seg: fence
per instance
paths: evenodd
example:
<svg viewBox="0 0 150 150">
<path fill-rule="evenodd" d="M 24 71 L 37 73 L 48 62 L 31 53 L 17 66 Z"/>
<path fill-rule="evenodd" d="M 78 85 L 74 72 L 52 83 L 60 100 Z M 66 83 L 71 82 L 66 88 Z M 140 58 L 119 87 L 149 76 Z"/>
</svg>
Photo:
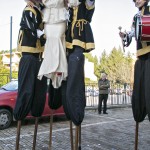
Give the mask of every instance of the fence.
<svg viewBox="0 0 150 150">
<path fill-rule="evenodd" d="M 126 88 L 117 88 L 118 87 L 118 83 L 117 86 L 113 86 L 111 84 L 110 92 L 108 96 L 108 99 L 107 104 L 110 105 L 120 105 L 131 104 L 131 97 L 132 91 L 130 87 L 128 85 L 128 88 L 124 87 Z M 96 84 L 89 84 L 87 83 L 85 88 L 86 100 L 86 106 L 91 107 L 98 106 L 99 96 L 99 92 L 98 85 Z M 122 87 L 122 85 L 119 85 L 119 87 Z M 115 88 L 113 87 L 117 87 Z"/>
<path fill-rule="evenodd" d="M 119 85 L 118 84 L 114 86 L 114 84 L 112 84 L 110 90 L 110 95 L 109 93 L 107 104 L 110 105 L 118 105 L 131 104 L 131 97 L 132 91 L 130 87 L 122 89 L 123 88 L 116 88 L 118 87 L 122 87 L 122 85 L 117 86 Z M 98 85 L 95 83 L 90 84 L 92 83 L 87 83 L 85 87 L 86 102 L 86 106 L 91 107 L 95 107 L 95 106 L 97 107 L 98 106 L 99 96 L 99 92 Z M 10 81 L 9 76 L 9 74 L 5 74 L 7 73 L 3 74 L 0 74 L 0 87 Z"/>
</svg>

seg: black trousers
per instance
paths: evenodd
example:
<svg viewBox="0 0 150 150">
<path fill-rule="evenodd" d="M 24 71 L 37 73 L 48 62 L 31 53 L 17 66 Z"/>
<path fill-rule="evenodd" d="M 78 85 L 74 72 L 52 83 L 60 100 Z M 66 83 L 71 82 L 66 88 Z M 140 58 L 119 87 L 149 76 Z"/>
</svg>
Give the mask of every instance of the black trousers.
<svg viewBox="0 0 150 150">
<path fill-rule="evenodd" d="M 137 122 L 142 122 L 145 118 L 145 117 L 148 113 L 148 117 L 150 121 L 150 53 L 146 54 L 138 57 L 140 58 L 136 61 L 134 69 L 134 82 L 133 86 L 132 103 L 132 108 L 134 119 Z"/>
<path fill-rule="evenodd" d="M 72 53 L 69 54 L 68 59 L 68 75 L 67 82 L 64 81 L 62 84 L 62 88 L 63 94 L 62 93 L 63 98 L 63 102 L 64 110 L 66 114 L 67 118 L 72 120 L 74 124 L 78 126 L 79 125 L 82 123 L 84 116 L 84 110 L 86 105 L 85 92 L 84 73 L 84 60 L 83 49 L 80 47 L 75 47 Z"/>
<path fill-rule="evenodd" d="M 14 118 L 17 120 L 21 120 L 25 118 L 31 110 L 31 114 L 36 117 L 40 117 L 42 114 L 44 109 L 46 97 L 47 85 L 47 80 L 44 76 L 42 79 L 43 80 L 38 80 L 37 77 L 41 63 L 41 61 L 39 61 L 38 55 L 30 54 L 26 54 L 28 55 L 23 55 L 20 61 L 19 67 L 18 80 L 18 93 L 16 103 L 14 110 Z"/>
<path fill-rule="evenodd" d="M 98 108 L 98 112 L 101 113 L 102 109 L 102 101 L 103 103 L 103 112 L 104 114 L 107 110 L 107 104 L 108 94 L 99 94 L 99 101 Z"/>
</svg>

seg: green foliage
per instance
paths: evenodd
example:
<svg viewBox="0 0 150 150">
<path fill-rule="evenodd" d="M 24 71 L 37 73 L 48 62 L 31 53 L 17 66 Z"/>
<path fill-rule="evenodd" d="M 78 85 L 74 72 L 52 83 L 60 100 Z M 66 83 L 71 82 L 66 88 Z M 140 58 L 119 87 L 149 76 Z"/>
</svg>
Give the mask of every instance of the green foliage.
<svg viewBox="0 0 150 150">
<path fill-rule="evenodd" d="M 10 70 L 3 65 L 2 62 L 2 56 L 0 56 L 0 87 L 10 81 Z M 17 79 L 18 77 L 18 73 L 16 72 L 12 72 L 12 77 L 13 79 Z"/>
<path fill-rule="evenodd" d="M 96 56 L 94 57 L 90 54 L 89 53 L 86 55 L 85 56 L 88 60 L 94 63 L 94 72 L 97 77 L 100 78 L 102 72 L 104 72 L 108 75 L 108 79 L 116 83 L 116 82 L 120 84 L 128 83 L 132 83 L 133 81 L 133 64 L 134 62 L 130 53 L 129 52 L 126 56 L 123 52 L 120 47 L 117 49 L 114 47 L 109 55 L 108 56 L 105 50 L 103 51 L 99 61 L 98 60 Z"/>
<path fill-rule="evenodd" d="M 11 50 L 0 50 L 0 54 L 7 53 L 11 52 L 9 51 Z M 16 52 L 17 51 L 15 47 L 13 50 L 12 48 L 12 52 Z"/>
<path fill-rule="evenodd" d="M 124 55 L 124 54 L 121 49 L 120 47 L 119 49 L 113 48 L 111 52 L 108 56 L 104 53 L 106 55 L 102 55 L 102 56 L 99 66 L 100 72 L 104 72 L 108 74 L 108 76 L 109 80 L 114 81 L 120 83 L 129 83 L 131 82 L 131 78 L 133 78 L 133 72 L 132 74 L 133 66 L 133 61 L 130 53 L 129 52 L 127 56 Z"/>
</svg>

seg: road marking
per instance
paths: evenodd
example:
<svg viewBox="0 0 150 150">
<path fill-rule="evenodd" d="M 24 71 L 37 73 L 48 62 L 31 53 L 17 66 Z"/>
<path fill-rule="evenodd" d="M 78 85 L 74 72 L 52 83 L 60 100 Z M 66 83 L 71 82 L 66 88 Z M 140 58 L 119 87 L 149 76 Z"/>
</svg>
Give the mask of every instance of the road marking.
<svg viewBox="0 0 150 150">
<path fill-rule="evenodd" d="M 88 124 L 84 124 L 83 123 L 82 128 L 87 127 L 95 126 L 100 125 L 114 123 L 119 122 L 123 122 L 127 121 L 125 122 L 133 120 L 133 118 L 129 119 L 118 119 L 114 121 L 110 121 L 100 122 Z M 12 136 L 10 137 L 4 138 L 0 138 L 0 141 L 5 141 L 13 139 L 17 138 L 15 137 L 17 136 Z M 57 132 L 69 130 L 71 129 L 67 127 L 68 128 L 65 128 L 53 130 L 53 134 L 55 132 Z M 29 137 L 34 135 L 32 134 L 26 134 L 24 135 L 20 135 L 20 138 L 25 137 Z M 41 132 L 37 133 L 38 135 L 43 134 L 49 134 L 49 131 L 44 131 L 46 132 Z"/>
</svg>

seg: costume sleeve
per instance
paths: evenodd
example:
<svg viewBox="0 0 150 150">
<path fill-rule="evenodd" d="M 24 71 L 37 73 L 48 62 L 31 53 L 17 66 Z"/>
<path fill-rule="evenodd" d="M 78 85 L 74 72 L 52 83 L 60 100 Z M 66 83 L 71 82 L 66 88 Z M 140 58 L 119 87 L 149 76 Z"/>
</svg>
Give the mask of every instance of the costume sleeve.
<svg viewBox="0 0 150 150">
<path fill-rule="evenodd" d="M 127 32 L 124 38 L 123 39 L 124 46 L 127 47 L 131 44 L 132 40 L 132 37 L 136 36 L 135 35 L 134 27 L 131 31 Z"/>
<path fill-rule="evenodd" d="M 31 11 L 29 10 L 25 10 L 24 13 L 24 19 L 23 17 L 25 25 L 25 26 L 27 30 L 31 31 L 33 36 L 37 36 L 37 31 L 38 27 L 36 15 Z"/>
<path fill-rule="evenodd" d="M 37 37 L 39 38 L 44 34 L 43 31 L 42 31 L 38 29 L 37 30 Z"/>
<path fill-rule="evenodd" d="M 134 16 L 131 28 L 131 31 L 128 31 L 123 39 L 124 46 L 127 47 L 131 44 L 132 40 L 132 37 L 135 37 L 135 20 L 136 16 Z"/>
</svg>

